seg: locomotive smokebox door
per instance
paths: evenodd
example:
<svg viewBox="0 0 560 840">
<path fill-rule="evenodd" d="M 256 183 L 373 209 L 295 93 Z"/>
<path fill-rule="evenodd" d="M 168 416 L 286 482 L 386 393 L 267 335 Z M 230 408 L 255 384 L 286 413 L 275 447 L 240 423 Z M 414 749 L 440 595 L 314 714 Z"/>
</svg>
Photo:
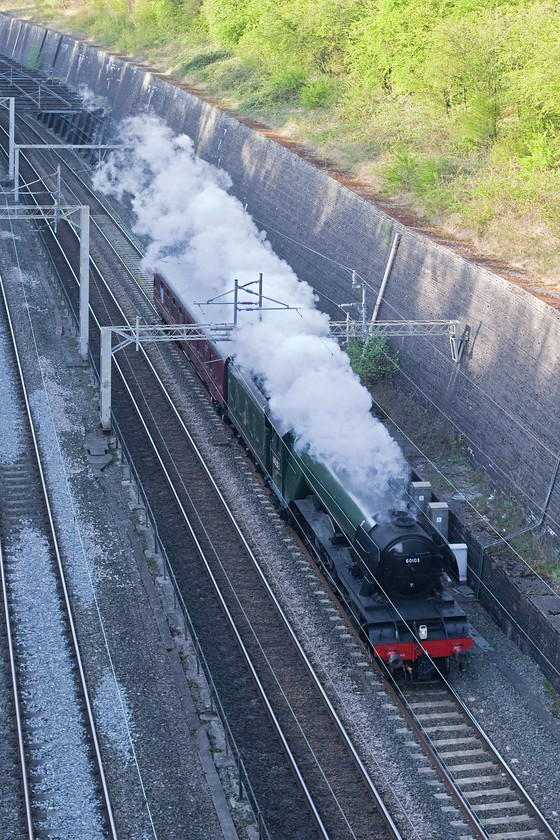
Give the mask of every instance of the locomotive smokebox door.
<svg viewBox="0 0 560 840">
<path fill-rule="evenodd" d="M 394 510 L 382 515 L 376 515 L 365 520 L 357 531 L 354 543 L 364 575 L 373 576 L 381 592 L 398 597 L 412 598 L 424 596 L 436 596 L 441 589 L 440 577 L 445 565 L 440 551 L 427 532 L 408 511 Z"/>
</svg>

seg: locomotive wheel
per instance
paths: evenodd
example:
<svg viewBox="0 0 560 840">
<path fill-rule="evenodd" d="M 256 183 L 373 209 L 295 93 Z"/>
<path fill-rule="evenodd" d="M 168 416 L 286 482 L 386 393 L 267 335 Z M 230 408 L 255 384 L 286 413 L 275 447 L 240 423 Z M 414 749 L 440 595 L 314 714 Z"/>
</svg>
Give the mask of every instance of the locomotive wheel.
<svg viewBox="0 0 560 840">
<path fill-rule="evenodd" d="M 448 657 L 444 657 L 438 658 L 434 660 L 440 672 L 444 676 L 448 676 L 450 672 L 451 666 L 451 657 L 447 656 Z"/>
</svg>

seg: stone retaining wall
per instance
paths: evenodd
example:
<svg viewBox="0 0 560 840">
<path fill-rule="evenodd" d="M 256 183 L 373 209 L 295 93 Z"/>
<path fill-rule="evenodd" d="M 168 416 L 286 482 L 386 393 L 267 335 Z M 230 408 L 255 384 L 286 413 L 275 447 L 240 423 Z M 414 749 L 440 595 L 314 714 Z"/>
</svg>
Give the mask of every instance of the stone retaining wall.
<svg viewBox="0 0 560 840">
<path fill-rule="evenodd" d="M 560 693 L 560 601 L 543 581 L 530 572 L 526 565 L 511 554 L 483 552 L 482 546 L 488 544 L 488 535 L 476 532 L 467 528 L 451 513 L 449 534 L 451 542 L 463 542 L 468 545 L 469 569 L 468 582 L 484 607 L 490 613 L 509 639 L 537 662 L 546 677 Z"/>
</svg>

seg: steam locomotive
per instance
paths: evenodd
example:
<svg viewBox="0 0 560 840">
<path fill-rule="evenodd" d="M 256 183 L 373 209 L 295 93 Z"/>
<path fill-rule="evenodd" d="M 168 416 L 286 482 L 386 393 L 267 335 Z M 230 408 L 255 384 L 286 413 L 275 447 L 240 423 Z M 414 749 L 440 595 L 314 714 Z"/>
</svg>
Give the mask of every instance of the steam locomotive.
<svg viewBox="0 0 560 840">
<path fill-rule="evenodd" d="M 321 557 L 322 562 L 355 624 L 371 645 L 375 655 L 394 678 L 427 679 L 437 672 L 448 673 L 453 658 L 462 664 L 473 643 L 467 618 L 444 585 L 446 574 L 456 571 L 455 557 L 446 542 L 420 511 L 414 515 L 408 510 L 389 510 L 373 516 L 351 495 L 332 471 L 295 447 L 292 429 L 282 429 L 270 412 L 267 398 L 254 381 L 208 338 L 183 343 L 184 352 L 208 390 L 217 409 L 237 430 L 262 470 L 283 507 L 289 509 L 304 527 Z M 154 278 L 154 303 L 163 320 L 174 325 L 196 323 L 194 317 L 168 280 L 157 273 Z"/>
</svg>

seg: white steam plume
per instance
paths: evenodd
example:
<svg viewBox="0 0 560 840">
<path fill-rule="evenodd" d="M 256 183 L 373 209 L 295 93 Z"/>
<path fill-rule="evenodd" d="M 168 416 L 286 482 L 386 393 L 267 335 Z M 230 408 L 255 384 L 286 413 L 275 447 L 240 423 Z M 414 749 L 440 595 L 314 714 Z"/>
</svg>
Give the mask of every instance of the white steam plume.
<svg viewBox="0 0 560 840">
<path fill-rule="evenodd" d="M 351 370 L 348 357 L 329 335 L 328 317 L 316 309 L 314 292 L 308 284 L 298 280 L 292 269 L 273 252 L 270 245 L 239 201 L 227 193 L 232 181 L 226 173 L 195 157 L 192 141 L 186 136 L 175 136 L 159 120 L 145 116 L 131 119 L 122 125 L 121 138 L 125 147 L 100 166 L 95 178 L 95 187 L 120 198 L 129 193 L 137 219 L 135 230 L 150 237 L 146 261 L 168 279 L 192 311 L 194 301 L 205 301 L 232 289 L 236 278 L 242 284 L 254 281 L 263 273 L 265 295 L 299 310 L 264 311 L 261 323 L 255 313 L 240 313 L 233 348 L 238 364 L 264 381 L 274 415 L 297 435 L 298 445 L 342 477 L 370 514 L 395 503 L 391 485 L 404 482 L 407 471 L 401 451 L 382 424 L 370 414 L 371 398 Z M 204 307 L 200 318 L 203 322 L 232 320 L 232 307 Z"/>
<path fill-rule="evenodd" d="M 78 89 L 82 104 L 85 109 L 91 112 L 102 109 L 106 112 L 109 110 L 107 99 L 97 96 L 86 84 L 81 84 Z"/>
</svg>

